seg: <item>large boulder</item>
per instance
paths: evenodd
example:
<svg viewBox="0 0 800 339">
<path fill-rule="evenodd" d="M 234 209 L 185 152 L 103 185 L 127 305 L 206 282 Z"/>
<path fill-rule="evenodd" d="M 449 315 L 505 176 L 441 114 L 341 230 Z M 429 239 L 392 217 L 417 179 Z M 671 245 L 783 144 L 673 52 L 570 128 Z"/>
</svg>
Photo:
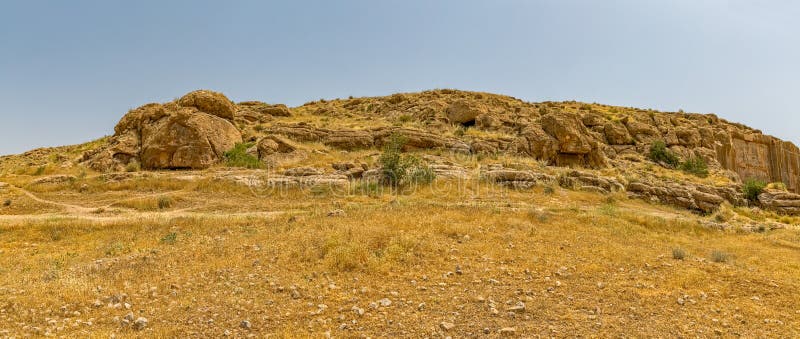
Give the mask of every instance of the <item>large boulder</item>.
<svg viewBox="0 0 800 339">
<path fill-rule="evenodd" d="M 551 114 L 543 116 L 541 120 L 542 129 L 546 132 L 554 137 L 558 140 L 560 145 L 559 152 L 569 154 L 588 154 L 592 149 L 591 145 L 587 139 L 588 132 L 576 114 Z"/>
<path fill-rule="evenodd" d="M 447 119 L 452 123 L 457 123 L 464 124 L 474 122 L 477 116 L 481 114 L 486 113 L 486 109 L 476 103 L 470 103 L 469 101 L 461 99 L 451 104 L 446 108 Z"/>
<path fill-rule="evenodd" d="M 213 115 L 201 112 L 181 112 L 147 125 L 142 128 L 140 161 L 144 168 L 153 169 L 184 168 L 196 169 L 209 167 L 221 159 L 224 153 L 242 141 L 240 132 L 228 121 Z"/>
<path fill-rule="evenodd" d="M 115 134 L 110 139 L 108 144 L 98 151 L 85 155 L 84 159 L 90 167 L 100 171 L 119 170 L 135 160 L 145 169 L 202 169 L 210 166 L 222 159 L 224 153 L 242 141 L 241 133 L 230 121 L 222 116 L 232 117 L 232 103 L 220 93 L 208 91 L 195 91 L 174 102 L 163 104 L 147 104 L 131 111 L 122 118 L 115 128 Z"/>
<path fill-rule="evenodd" d="M 178 100 L 178 105 L 185 107 L 194 107 L 200 111 L 233 121 L 235 115 L 236 109 L 235 105 L 224 95 L 222 93 L 206 90 L 197 90 L 187 94 Z"/>
</svg>

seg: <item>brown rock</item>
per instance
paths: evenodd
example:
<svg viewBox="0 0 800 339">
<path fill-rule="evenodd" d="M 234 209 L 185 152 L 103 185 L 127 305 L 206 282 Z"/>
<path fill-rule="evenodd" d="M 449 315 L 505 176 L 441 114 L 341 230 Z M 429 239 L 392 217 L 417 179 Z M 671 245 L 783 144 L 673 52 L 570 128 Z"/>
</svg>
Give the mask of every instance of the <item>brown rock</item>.
<svg viewBox="0 0 800 339">
<path fill-rule="evenodd" d="M 606 137 L 608 144 L 613 145 L 629 145 L 633 143 L 633 139 L 630 135 L 626 127 L 622 123 L 618 122 L 609 122 L 604 125 L 604 133 Z"/>
<path fill-rule="evenodd" d="M 485 108 L 475 103 L 471 103 L 462 99 L 453 103 L 446 109 L 447 119 L 452 123 L 462 123 L 474 122 L 478 115 L 486 112 Z"/>
<path fill-rule="evenodd" d="M 242 141 L 240 132 L 228 121 L 213 115 L 195 111 L 189 111 L 171 115 L 149 124 L 143 126 L 141 132 L 141 145 L 140 160 L 143 167 L 149 169 L 186 168 L 200 169 L 208 167 L 220 160 L 225 152 L 229 150 Z"/>
<path fill-rule="evenodd" d="M 543 130 L 558 140 L 560 144 L 559 152 L 569 154 L 588 154 L 592 149 L 586 136 L 588 134 L 586 129 L 576 115 L 563 113 L 565 114 L 551 114 L 543 116 L 541 122 Z"/>
<path fill-rule="evenodd" d="M 233 120 L 236 112 L 235 105 L 226 97 L 222 93 L 206 90 L 197 90 L 187 94 L 178 100 L 178 105 L 185 107 L 192 107 L 196 108 L 200 111 L 226 119 Z"/>
</svg>

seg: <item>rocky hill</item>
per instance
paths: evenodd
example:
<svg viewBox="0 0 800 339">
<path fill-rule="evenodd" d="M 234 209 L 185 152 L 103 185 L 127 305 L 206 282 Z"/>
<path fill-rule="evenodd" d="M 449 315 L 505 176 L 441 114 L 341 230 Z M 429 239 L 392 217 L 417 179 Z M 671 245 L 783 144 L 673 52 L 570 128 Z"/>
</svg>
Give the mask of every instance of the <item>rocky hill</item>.
<svg viewBox="0 0 800 339">
<path fill-rule="evenodd" d="M 451 90 L 436 90 L 379 97 L 316 101 L 297 107 L 253 101 L 234 103 L 218 92 L 196 91 L 171 102 L 147 104 L 124 114 L 111 136 L 79 145 L 39 149 L 0 158 L 0 337 L 191 337 L 400 337 L 404 338 L 489 337 L 677 337 L 800 337 L 800 202 L 796 146 L 712 115 L 674 113 L 574 102 L 527 103 L 507 96 Z"/>
<path fill-rule="evenodd" d="M 118 171 L 133 163 L 146 169 L 204 169 L 219 163 L 226 152 L 241 143 L 250 143 L 249 152 L 267 164 L 289 163 L 291 158 L 308 157 L 299 144 L 318 143 L 340 151 L 379 150 L 392 135 L 402 135 L 407 141 L 405 149 L 435 150 L 468 156 L 491 157 L 500 154 L 535 160 L 545 165 L 595 171 L 572 174 L 579 186 L 606 191 L 611 187 L 597 180 L 612 181 L 632 195 L 708 212 L 715 211 L 724 200 L 736 205 L 747 204 L 739 189 L 745 179 L 779 183 L 791 193 L 800 191 L 800 150 L 793 144 L 710 114 L 667 112 L 573 102 L 528 103 L 508 96 L 452 90 L 437 90 L 380 97 L 321 100 L 296 107 L 252 101 L 235 104 L 220 93 L 200 89 L 170 103 L 145 105 L 126 114 L 115 128 L 115 133 L 106 144 L 84 154 L 79 162 L 99 171 Z M 653 143 L 661 142 L 681 160 L 698 159 L 711 170 L 711 176 L 705 179 L 677 174 L 665 175 L 653 170 L 649 156 Z M 790 193 L 773 192 L 761 200 L 763 205 L 787 214 L 798 211 L 800 197 Z M 498 181 L 536 181 L 536 172 L 500 172 L 496 169 L 488 175 Z M 466 168 L 439 166 L 441 174 L 466 172 Z M 598 179 L 597 170 L 608 172 L 610 178 Z M 479 170 L 485 177 L 490 168 L 485 166 Z"/>
</svg>

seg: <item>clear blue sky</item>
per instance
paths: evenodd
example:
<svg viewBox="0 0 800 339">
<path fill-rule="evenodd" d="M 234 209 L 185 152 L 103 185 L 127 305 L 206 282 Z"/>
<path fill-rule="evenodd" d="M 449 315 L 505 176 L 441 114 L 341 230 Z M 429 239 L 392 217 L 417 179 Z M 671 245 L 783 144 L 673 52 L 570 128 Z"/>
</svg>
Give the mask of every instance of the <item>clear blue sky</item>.
<svg viewBox="0 0 800 339">
<path fill-rule="evenodd" d="M 437 88 L 454 88 L 507 94 L 530 101 L 572 100 L 705 113 L 711 112 L 796 142 L 800 139 L 800 2 L 785 0 L 763 1 L 680 0 L 648 1 L 493 0 L 313 1 L 73 1 L 0 1 L 0 154 L 21 152 L 36 147 L 78 143 L 113 133 L 113 126 L 127 110 L 148 102 L 168 101 L 194 89 L 207 88 L 224 92 L 235 101 L 252 99 L 295 105 L 321 98 L 380 95 Z"/>
</svg>

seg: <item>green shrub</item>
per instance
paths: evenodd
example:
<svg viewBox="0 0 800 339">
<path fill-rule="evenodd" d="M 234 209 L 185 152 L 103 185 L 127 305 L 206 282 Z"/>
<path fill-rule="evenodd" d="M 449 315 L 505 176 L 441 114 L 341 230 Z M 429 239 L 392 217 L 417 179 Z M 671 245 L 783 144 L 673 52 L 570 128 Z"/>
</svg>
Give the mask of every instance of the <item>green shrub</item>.
<svg viewBox="0 0 800 339">
<path fill-rule="evenodd" d="M 664 141 L 659 140 L 652 143 L 650 148 L 649 157 L 652 161 L 659 163 L 663 163 L 674 168 L 678 165 L 680 161 L 678 157 L 671 151 L 667 147 Z"/>
<path fill-rule="evenodd" d="M 433 169 L 427 166 L 416 166 L 411 169 L 409 177 L 410 181 L 416 184 L 428 184 L 432 183 L 435 179 L 436 175 Z"/>
<path fill-rule="evenodd" d="M 46 166 L 41 166 L 37 168 L 33 175 L 36 176 L 38 176 L 44 174 L 46 170 Z"/>
<path fill-rule="evenodd" d="M 224 153 L 225 162 L 228 167 L 240 167 L 252 169 L 262 168 L 264 165 L 257 157 L 247 153 L 248 148 L 252 147 L 254 143 L 239 143 L 232 149 Z"/>
<path fill-rule="evenodd" d="M 680 168 L 683 171 L 694 175 L 700 177 L 707 177 L 709 173 L 707 164 L 703 158 L 697 156 L 688 158 L 685 162 L 681 163 Z"/>
<path fill-rule="evenodd" d="M 125 170 L 127 172 L 137 172 L 141 170 L 141 166 L 139 162 L 137 160 L 133 159 L 126 165 Z"/>
<path fill-rule="evenodd" d="M 763 181 L 755 179 L 747 179 L 744 184 L 742 189 L 744 196 L 748 201 L 754 202 L 758 201 L 758 197 L 763 191 L 766 188 L 767 184 Z"/>
<path fill-rule="evenodd" d="M 177 239 L 177 233 L 173 232 L 171 232 L 163 237 L 160 241 L 163 243 L 167 244 L 171 244 L 170 245 L 175 243 Z"/>
<path fill-rule="evenodd" d="M 713 262 L 720 263 L 725 263 L 729 261 L 731 257 L 728 253 L 718 250 L 714 250 L 713 252 L 712 250 L 711 258 Z"/>
<path fill-rule="evenodd" d="M 393 134 L 385 145 L 383 152 L 377 161 L 381 165 L 382 171 L 381 183 L 397 188 L 404 184 L 413 183 L 426 184 L 432 182 L 435 178 L 435 174 L 432 169 L 425 165 L 416 157 L 402 154 L 402 150 L 407 141 L 403 136 Z"/>
<path fill-rule="evenodd" d="M 687 254 L 685 250 L 681 248 L 673 248 L 672 251 L 672 255 L 673 259 L 679 260 L 683 260 L 686 258 Z"/>
<path fill-rule="evenodd" d="M 160 197 L 158 200 L 158 208 L 161 209 L 166 209 L 171 207 L 172 205 L 172 199 L 168 197 Z"/>
</svg>

